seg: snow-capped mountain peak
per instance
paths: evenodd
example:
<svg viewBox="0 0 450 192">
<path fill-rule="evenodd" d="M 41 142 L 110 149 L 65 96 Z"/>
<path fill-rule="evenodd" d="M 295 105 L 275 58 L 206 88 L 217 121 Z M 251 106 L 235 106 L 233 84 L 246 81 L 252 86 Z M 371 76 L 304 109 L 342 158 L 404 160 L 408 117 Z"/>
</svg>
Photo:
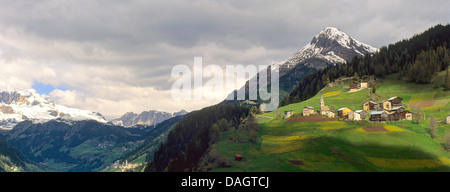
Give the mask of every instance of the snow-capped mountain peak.
<svg viewBox="0 0 450 192">
<path fill-rule="evenodd" d="M 315 68 L 321 68 L 325 67 L 330 64 L 335 65 L 339 63 L 343 63 L 348 60 L 356 56 L 363 56 L 366 54 L 372 54 L 378 51 L 378 49 L 371 46 L 363 43 L 349 36 L 337 28 L 331 27 L 327 27 L 315 36 L 311 41 L 311 42 L 295 53 L 290 57 L 286 60 L 281 63 L 283 65 L 295 65 L 304 62 L 309 66 Z"/>
<path fill-rule="evenodd" d="M 39 94 L 34 88 L 21 91 L 4 91 L 0 92 L 0 129 L 11 129 L 17 124 L 25 120 L 31 120 L 34 122 L 44 122 L 58 118 L 70 120 L 95 120 L 104 123 L 108 122 L 100 113 L 68 107 L 62 105 L 56 104 L 52 101 L 50 97 L 44 94 Z"/>
</svg>

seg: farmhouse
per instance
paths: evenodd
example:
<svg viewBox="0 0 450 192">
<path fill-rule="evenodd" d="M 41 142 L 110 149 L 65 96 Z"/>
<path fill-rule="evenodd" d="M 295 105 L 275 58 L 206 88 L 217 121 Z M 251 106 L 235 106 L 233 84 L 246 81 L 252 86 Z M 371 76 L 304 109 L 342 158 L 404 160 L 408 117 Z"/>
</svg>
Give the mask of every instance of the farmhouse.
<svg viewBox="0 0 450 192">
<path fill-rule="evenodd" d="M 392 109 L 388 111 L 389 119 L 389 120 L 394 121 L 398 121 L 404 119 L 406 113 L 404 113 L 406 111 L 404 107 L 402 106 L 398 107 L 396 107 L 390 108 Z M 402 114 L 402 112 L 403 114 L 404 112 L 403 117 L 402 119 Z"/>
<path fill-rule="evenodd" d="M 355 113 L 359 114 L 359 115 L 361 119 L 361 120 L 365 120 L 367 117 L 367 113 L 363 110 L 356 110 Z"/>
<path fill-rule="evenodd" d="M 391 102 L 390 102 L 386 100 L 385 100 L 381 102 L 380 101 L 379 105 L 382 110 L 386 110 L 388 111 L 392 109 L 392 105 Z"/>
<path fill-rule="evenodd" d="M 286 119 L 292 116 L 293 115 L 293 111 L 291 110 L 287 111 L 285 111 L 284 114 L 284 119 Z"/>
<path fill-rule="evenodd" d="M 333 112 L 329 111 L 325 114 L 327 118 L 335 118 L 335 113 Z"/>
<path fill-rule="evenodd" d="M 389 101 L 390 102 L 392 107 L 398 107 L 403 106 L 403 99 L 397 96 L 395 96 L 390 98 L 386 101 Z"/>
<path fill-rule="evenodd" d="M 361 120 L 361 117 L 359 113 L 353 112 L 351 112 L 347 114 L 347 119 L 357 121 Z"/>
<path fill-rule="evenodd" d="M 313 107 L 309 106 L 307 106 L 303 108 L 303 116 L 308 116 L 316 114 L 316 112 L 315 112 Z"/>
<path fill-rule="evenodd" d="M 450 124 L 450 116 L 449 114 L 446 118 L 446 122 L 445 120 L 446 124 Z"/>
<path fill-rule="evenodd" d="M 360 85 L 359 83 L 359 88 L 364 89 L 364 88 L 368 88 L 368 83 L 365 81 L 361 81 Z"/>
<path fill-rule="evenodd" d="M 320 104 L 320 115 L 325 115 L 329 112 L 331 111 L 329 107 L 327 106 L 325 106 L 324 102 L 323 95 L 321 95 Z"/>
<path fill-rule="evenodd" d="M 406 120 L 412 120 L 412 113 L 408 111 L 404 111 L 402 114 L 402 118 Z"/>
<path fill-rule="evenodd" d="M 353 111 L 347 107 L 343 107 L 343 108 L 338 109 L 338 116 L 339 118 L 343 118 L 346 117 L 347 114 Z"/>
<path fill-rule="evenodd" d="M 369 113 L 369 120 L 372 121 L 387 121 L 388 119 L 388 113 L 385 111 L 373 111 Z"/>
<path fill-rule="evenodd" d="M 366 111 L 375 110 L 378 106 L 379 105 L 375 102 L 373 101 L 369 101 L 363 104 L 363 110 Z"/>
</svg>

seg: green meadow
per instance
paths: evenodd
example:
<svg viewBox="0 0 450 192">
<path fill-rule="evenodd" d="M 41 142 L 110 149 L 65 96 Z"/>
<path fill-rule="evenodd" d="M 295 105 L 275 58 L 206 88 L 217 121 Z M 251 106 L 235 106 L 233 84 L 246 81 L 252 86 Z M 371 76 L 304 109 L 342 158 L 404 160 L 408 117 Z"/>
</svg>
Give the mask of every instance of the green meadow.
<svg viewBox="0 0 450 192">
<path fill-rule="evenodd" d="M 443 121 L 449 110 L 450 91 L 428 84 L 415 84 L 399 80 L 395 74 L 383 79 L 377 80 L 376 93 L 380 100 L 395 96 L 403 97 L 405 107 L 410 110 L 409 104 L 426 101 L 427 107 L 421 107 L 426 117 L 417 124 L 410 121 L 404 121 L 380 123 L 374 123 L 367 121 L 355 121 L 292 122 L 282 118 L 284 111 L 291 110 L 298 115 L 304 106 L 311 106 L 318 110 L 321 93 L 324 97 L 325 104 L 335 109 L 342 107 L 348 107 L 355 110 L 362 109 L 361 102 L 370 100 L 369 93 L 365 90 L 350 93 L 344 86 L 326 87 L 320 93 L 306 101 L 282 107 L 272 112 L 256 116 L 259 126 L 258 141 L 249 141 L 245 138 L 248 132 L 239 130 L 233 130 L 222 133 L 222 139 L 212 146 L 220 158 L 227 162 L 228 166 L 219 166 L 213 167 L 212 171 L 225 172 L 229 171 L 248 172 L 309 172 L 372 171 L 403 172 L 418 171 L 422 172 L 435 171 L 450 171 L 450 153 L 446 148 L 445 140 L 447 132 L 450 132 L 450 125 L 444 124 Z M 431 138 L 429 118 L 432 114 L 437 121 L 437 137 Z M 375 126 L 382 127 L 384 131 L 372 132 L 366 128 Z M 244 157 L 242 161 L 234 161 L 234 154 L 240 154 Z M 240 141 L 235 139 L 231 140 L 228 138 L 244 138 Z"/>
</svg>

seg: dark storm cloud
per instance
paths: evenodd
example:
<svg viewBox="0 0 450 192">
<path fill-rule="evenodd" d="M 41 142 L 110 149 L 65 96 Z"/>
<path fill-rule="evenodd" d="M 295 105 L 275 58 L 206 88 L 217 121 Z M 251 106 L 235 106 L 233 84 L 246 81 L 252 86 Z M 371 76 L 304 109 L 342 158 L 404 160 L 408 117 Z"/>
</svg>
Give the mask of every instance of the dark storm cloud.
<svg viewBox="0 0 450 192">
<path fill-rule="evenodd" d="M 450 4 L 449 0 L 423 1 L 416 0 L 378 1 L 356 1 L 352 0 L 330 1 L 321 0 L 307 1 L 288 0 L 244 1 L 240 0 L 218 1 L 203 0 L 183 1 L 179 0 L 125 1 L 101 0 L 97 1 L 85 0 L 70 1 L 54 0 L 37 1 L 33 0 L 9 1 L 0 0 L 0 48 L 2 59 L 36 61 L 44 65 L 48 63 L 61 63 L 68 67 L 51 68 L 56 71 L 74 68 L 89 73 L 94 67 L 97 74 L 92 74 L 101 79 L 103 86 L 113 87 L 119 84 L 135 87 L 154 88 L 158 90 L 167 90 L 171 88 L 170 73 L 171 67 L 180 64 L 192 65 L 194 56 L 203 56 L 205 64 L 269 64 L 275 61 L 282 61 L 309 42 L 313 36 L 328 26 L 336 27 L 362 42 L 378 47 L 409 37 L 439 23 L 446 24 L 450 19 L 448 11 Z M 88 91 L 78 85 L 79 92 Z M 71 82 L 63 83 L 69 90 Z M 60 78 L 56 81 L 74 81 Z M 93 82 L 79 82 L 88 84 Z"/>
</svg>

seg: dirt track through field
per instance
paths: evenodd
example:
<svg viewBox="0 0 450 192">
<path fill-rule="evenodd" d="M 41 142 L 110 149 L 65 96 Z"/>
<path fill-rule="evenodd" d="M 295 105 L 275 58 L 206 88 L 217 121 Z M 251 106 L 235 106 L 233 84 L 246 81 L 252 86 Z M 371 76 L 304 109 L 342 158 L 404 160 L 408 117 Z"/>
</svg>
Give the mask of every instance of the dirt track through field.
<svg viewBox="0 0 450 192">
<path fill-rule="evenodd" d="M 435 101 L 436 100 L 432 100 L 430 101 L 414 102 L 410 103 L 409 106 L 412 107 L 432 107 L 434 105 Z"/>
</svg>

